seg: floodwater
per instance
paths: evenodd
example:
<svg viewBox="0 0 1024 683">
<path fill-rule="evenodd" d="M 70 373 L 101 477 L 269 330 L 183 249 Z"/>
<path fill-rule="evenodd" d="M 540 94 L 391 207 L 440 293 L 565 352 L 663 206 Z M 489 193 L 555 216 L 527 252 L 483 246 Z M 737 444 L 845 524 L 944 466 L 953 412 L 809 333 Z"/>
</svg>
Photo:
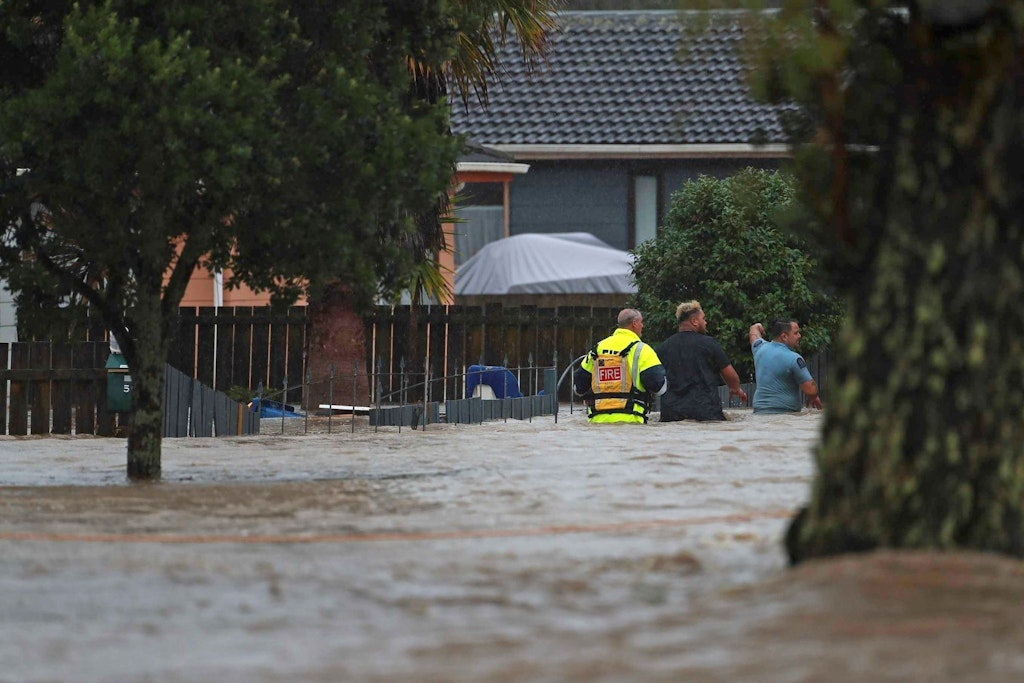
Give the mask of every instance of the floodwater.
<svg viewBox="0 0 1024 683">
<path fill-rule="evenodd" d="M 265 419 L 261 437 L 164 440 L 162 483 L 127 485 L 123 438 L 0 438 L 0 681 L 276 682 L 291 681 L 1001 681 L 1024 678 L 1024 565 L 1012 560 L 986 555 L 882 552 L 786 568 L 781 542 L 789 516 L 807 498 L 822 415 L 757 416 L 735 409 L 726 423 L 591 427 L 579 413 L 517 421 L 374 430 L 358 419 L 352 434 L 349 419 L 315 420 L 310 435 L 278 435 L 281 423 Z M 287 430 L 303 429 L 305 421 L 289 420 Z"/>
</svg>

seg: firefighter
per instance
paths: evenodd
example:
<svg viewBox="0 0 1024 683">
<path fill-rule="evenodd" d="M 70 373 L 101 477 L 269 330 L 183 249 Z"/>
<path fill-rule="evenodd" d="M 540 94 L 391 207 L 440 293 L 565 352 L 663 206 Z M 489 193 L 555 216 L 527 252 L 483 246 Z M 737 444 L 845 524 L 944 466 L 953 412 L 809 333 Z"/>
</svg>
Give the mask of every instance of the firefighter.
<svg viewBox="0 0 1024 683">
<path fill-rule="evenodd" d="M 643 315 L 635 309 L 624 309 L 618 315 L 617 328 L 612 335 L 602 340 L 587 354 L 574 374 L 574 391 L 585 399 L 588 407 L 588 420 L 593 423 L 646 423 L 653 399 L 667 391 L 665 371 L 654 349 L 640 340 L 643 324 Z"/>
</svg>

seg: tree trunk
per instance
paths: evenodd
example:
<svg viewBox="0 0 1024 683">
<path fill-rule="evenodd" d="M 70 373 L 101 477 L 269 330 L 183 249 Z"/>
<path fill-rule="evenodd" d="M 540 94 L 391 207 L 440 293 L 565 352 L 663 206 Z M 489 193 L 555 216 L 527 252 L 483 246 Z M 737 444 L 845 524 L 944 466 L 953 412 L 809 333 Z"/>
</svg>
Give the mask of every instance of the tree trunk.
<svg viewBox="0 0 1024 683">
<path fill-rule="evenodd" d="M 161 449 L 163 434 L 163 409 L 165 370 L 171 325 L 163 319 L 159 292 L 155 292 L 155 297 L 150 297 L 149 306 L 140 305 L 133 312 L 130 325 L 131 341 L 127 346 L 122 344 L 133 379 L 133 408 L 127 448 L 127 477 L 132 480 L 158 480 L 161 475 Z"/>
<path fill-rule="evenodd" d="M 835 347 L 836 364 L 821 443 L 816 454 L 817 473 L 808 507 L 793 521 L 785 542 L 792 561 L 875 548 L 964 548 L 1024 555 L 1024 196 L 1016 164 L 1024 159 L 1021 90 L 1024 74 L 1017 34 L 998 26 L 991 35 L 967 40 L 956 34 L 926 36 L 935 41 L 906 51 L 902 114 L 891 144 L 878 153 L 890 156 L 893 181 L 876 187 L 874 223 L 859 226 L 859 236 L 870 236 L 870 253 L 859 276 L 847 284 L 847 320 Z"/>
<path fill-rule="evenodd" d="M 315 409 L 321 403 L 347 404 L 355 400 L 357 405 L 366 405 L 370 400 L 369 373 L 377 370 L 367 365 L 370 354 L 367 347 L 363 318 L 355 312 L 351 295 L 342 290 L 331 288 L 317 299 L 310 301 L 308 311 L 310 326 L 309 352 L 307 368 L 312 380 L 307 398 L 307 409 Z M 328 381 L 333 366 L 334 383 Z"/>
</svg>

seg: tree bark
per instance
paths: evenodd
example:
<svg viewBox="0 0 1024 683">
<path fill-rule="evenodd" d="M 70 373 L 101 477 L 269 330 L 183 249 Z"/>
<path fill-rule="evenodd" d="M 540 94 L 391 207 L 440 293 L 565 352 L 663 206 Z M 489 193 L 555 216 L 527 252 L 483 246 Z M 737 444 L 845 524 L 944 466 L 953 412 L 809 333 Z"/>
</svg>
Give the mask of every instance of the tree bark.
<svg viewBox="0 0 1024 683">
<path fill-rule="evenodd" d="M 847 319 L 835 346 L 835 367 L 810 502 L 788 529 L 786 544 L 791 561 L 882 547 L 915 548 L 963 548 L 1024 555 L 1024 196 L 1018 170 L 1024 157 L 1021 38 L 1008 22 L 992 21 L 986 34 L 911 29 L 913 47 L 905 53 L 902 111 L 892 139 L 878 154 L 890 156 L 893 182 L 877 183 L 873 219 L 858 228 L 872 243 L 859 276 L 846 283 Z"/>
<path fill-rule="evenodd" d="M 160 291 L 139 294 L 146 300 L 132 309 L 129 320 L 131 336 L 128 344 L 121 344 L 133 378 L 133 406 L 127 446 L 127 477 L 134 481 L 158 480 L 162 474 L 161 455 L 163 432 L 165 369 L 173 327 L 173 316 L 165 320 Z"/>
<path fill-rule="evenodd" d="M 363 318 L 355 312 L 351 295 L 342 289 L 329 288 L 322 296 L 310 301 L 308 311 L 310 326 L 309 352 L 307 368 L 312 380 L 305 408 L 315 410 L 320 403 L 348 404 L 355 399 L 358 406 L 371 401 L 369 374 L 377 369 L 368 366 L 370 355 L 365 334 Z M 334 383 L 328 381 L 333 366 Z"/>
</svg>

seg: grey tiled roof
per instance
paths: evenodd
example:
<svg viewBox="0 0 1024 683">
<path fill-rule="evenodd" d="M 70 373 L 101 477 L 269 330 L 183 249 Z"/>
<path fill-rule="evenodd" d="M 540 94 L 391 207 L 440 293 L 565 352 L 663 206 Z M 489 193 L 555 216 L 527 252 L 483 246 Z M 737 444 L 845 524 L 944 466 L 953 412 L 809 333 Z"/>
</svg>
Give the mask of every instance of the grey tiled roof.
<svg viewBox="0 0 1024 683">
<path fill-rule="evenodd" d="M 506 71 L 501 83 L 491 86 L 489 107 L 485 112 L 473 101 L 468 112 L 459 101 L 452 106 L 452 130 L 485 145 L 532 144 L 741 144 L 785 141 L 774 110 L 752 101 L 747 92 L 739 61 L 732 50 L 742 35 L 738 13 L 714 12 L 708 32 L 696 32 L 685 54 L 681 51 L 686 35 L 679 12 L 625 11 L 619 12 L 563 12 L 558 15 L 559 29 L 552 35 L 549 61 L 532 74 L 525 73 L 513 41 L 503 49 L 501 63 Z"/>
</svg>

